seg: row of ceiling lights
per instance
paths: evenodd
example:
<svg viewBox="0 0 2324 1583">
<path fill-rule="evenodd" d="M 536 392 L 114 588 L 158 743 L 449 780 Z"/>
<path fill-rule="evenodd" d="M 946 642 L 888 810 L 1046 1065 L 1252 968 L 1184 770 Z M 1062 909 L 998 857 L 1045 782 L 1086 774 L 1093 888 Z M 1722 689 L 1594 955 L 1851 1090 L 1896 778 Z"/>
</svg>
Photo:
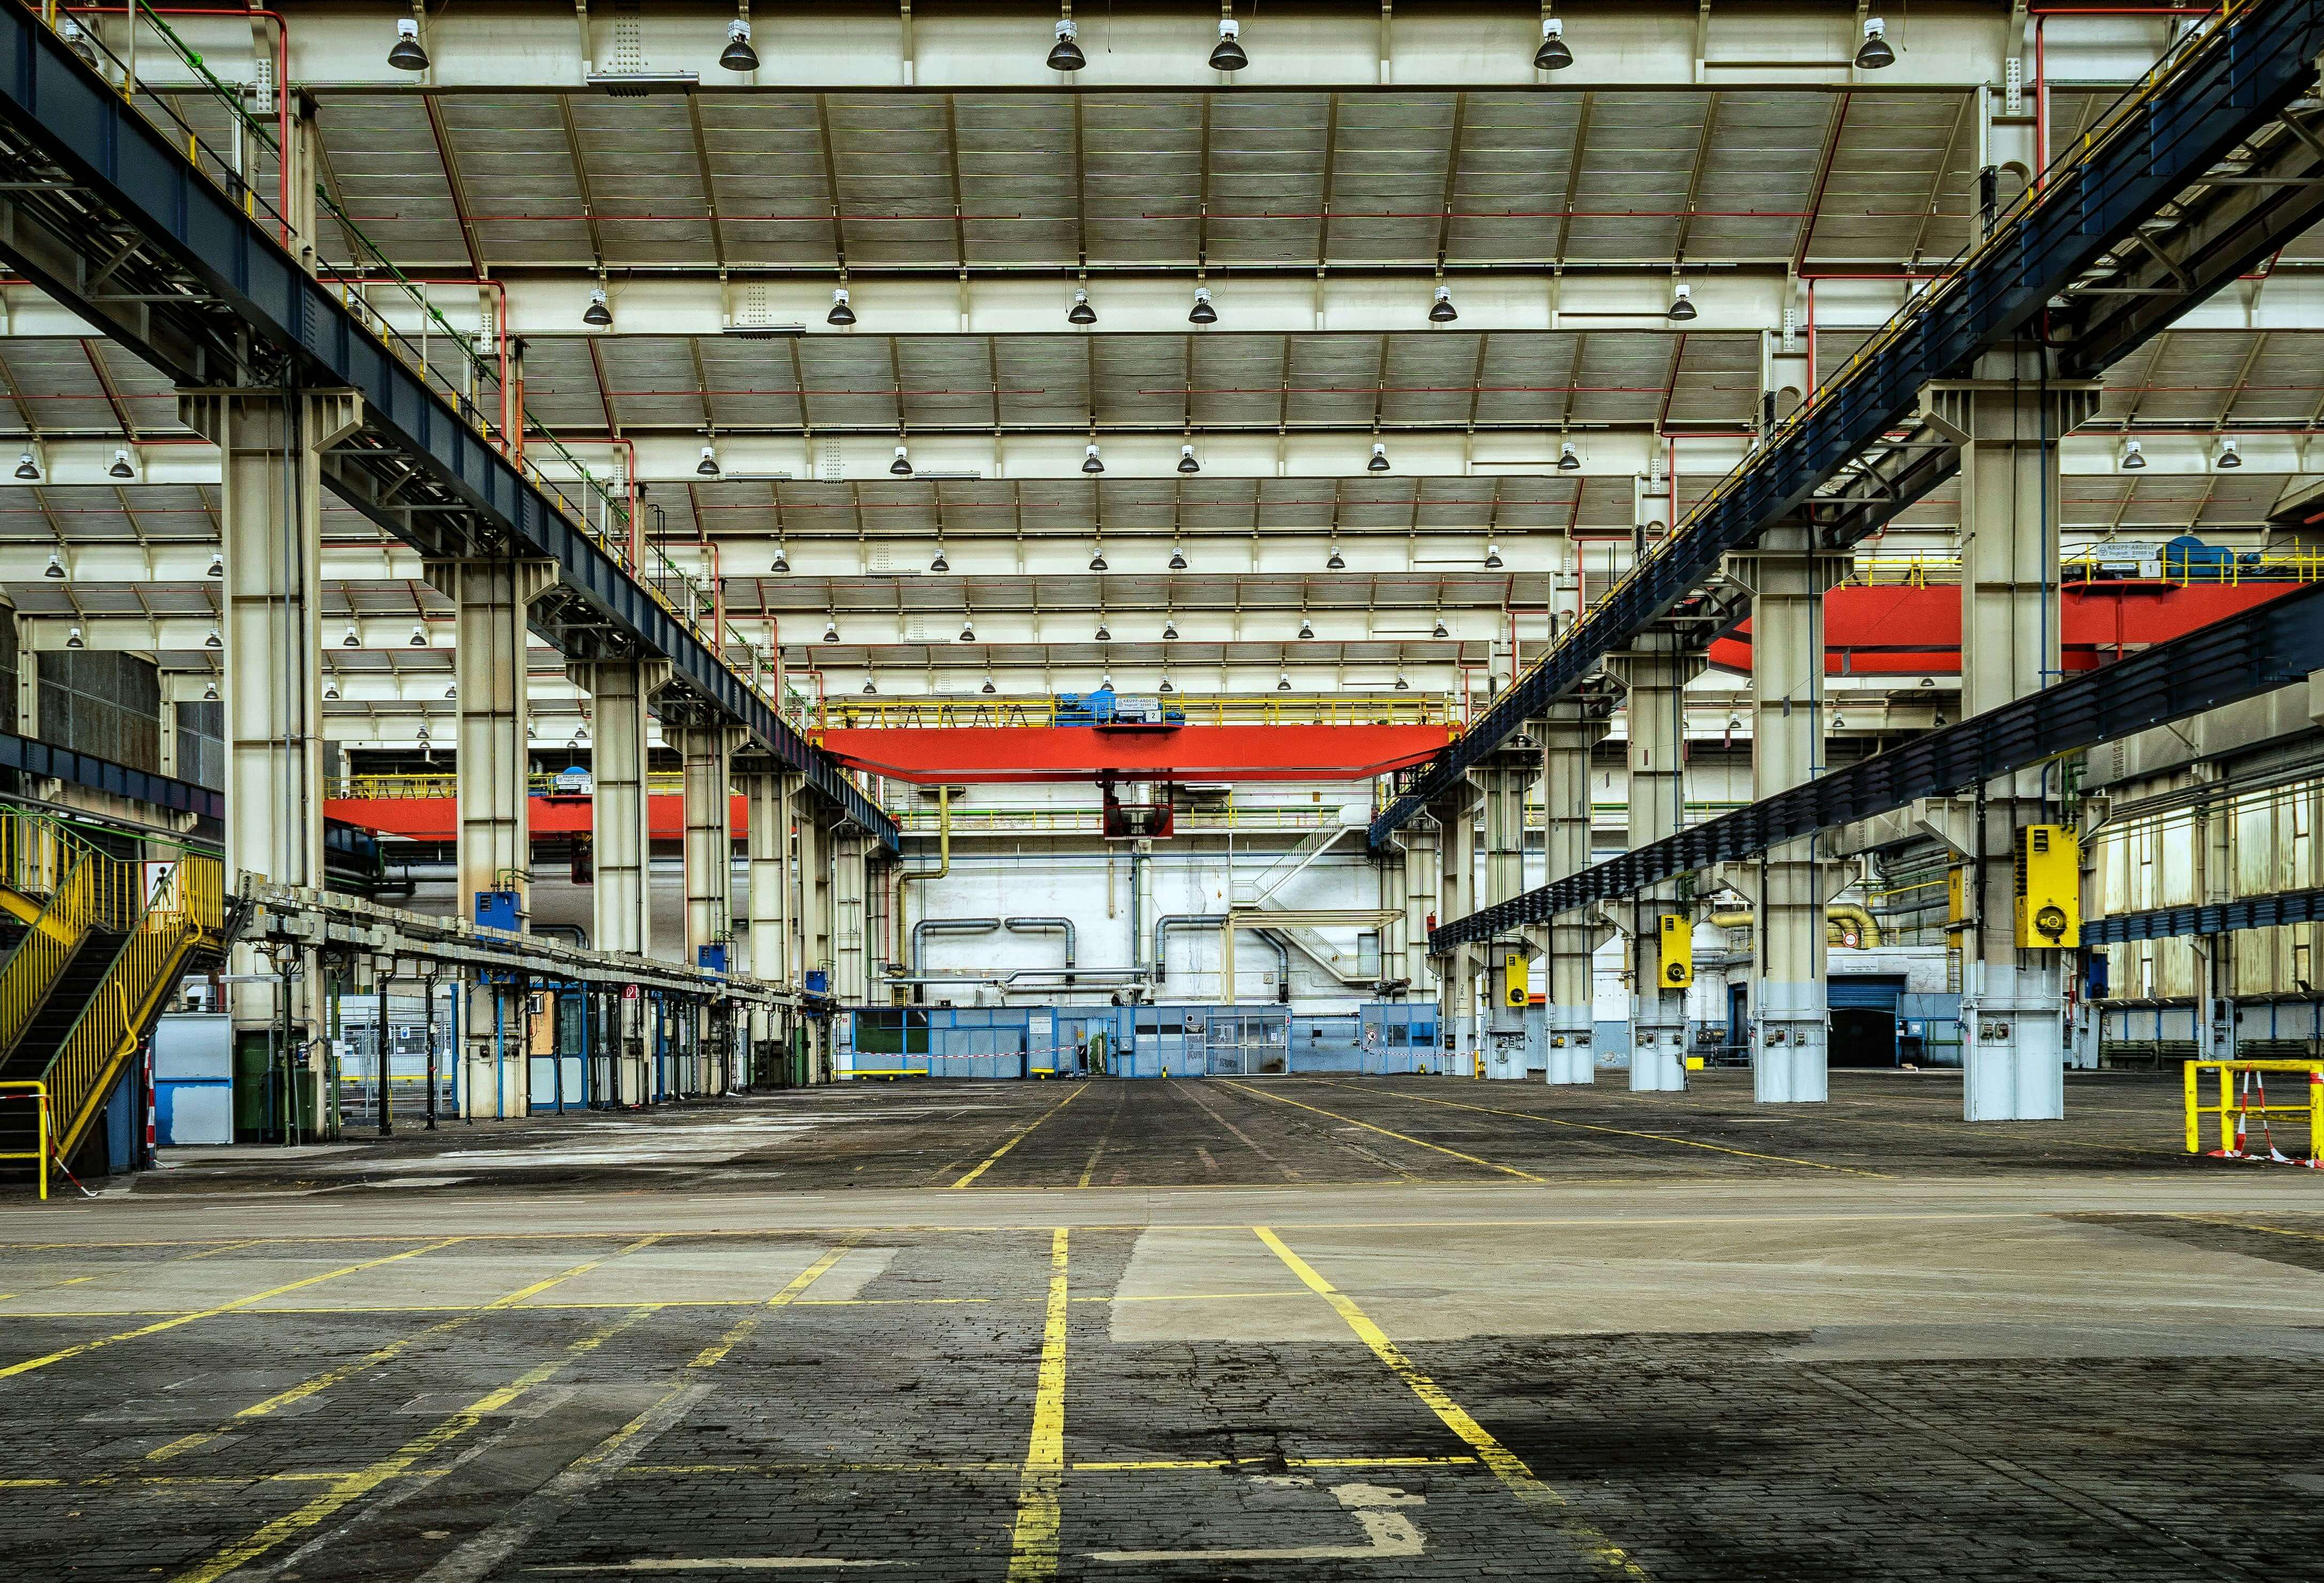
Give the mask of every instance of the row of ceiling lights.
<svg viewBox="0 0 2324 1583">
<path fill-rule="evenodd" d="M 1177 690 L 1166 673 L 1160 680 L 1157 692 L 1166 696 L 1175 695 Z M 1276 691 L 1288 692 L 1294 690 L 1286 671 L 1279 673 Z M 867 673 L 861 690 L 865 696 L 875 696 L 878 690 L 873 678 Z M 994 681 L 989 674 L 984 680 L 980 690 L 982 694 L 991 696 L 999 692 Z M 1398 691 L 1411 690 L 1408 681 L 1400 671 L 1394 679 L 1393 689 Z M 1101 690 L 1111 691 L 1115 686 L 1110 672 L 1102 675 L 1099 686 Z M 576 737 L 575 745 L 584 745 L 582 740 Z M 424 727 L 420 736 L 425 739 Z"/>
<path fill-rule="evenodd" d="M 1231 17 L 1222 17 L 1206 62 L 1213 69 L 1231 74 L 1248 68 L 1250 60 L 1240 38 L 1241 23 Z M 1545 14 L 1533 64 L 1538 69 L 1554 71 L 1572 68 L 1576 59 L 1564 37 L 1563 19 Z M 397 36 L 386 58 L 391 68 L 411 72 L 424 71 L 431 64 L 413 17 L 398 18 Z M 1078 28 L 1068 14 L 1057 23 L 1046 63 L 1051 69 L 1065 73 L 1079 72 L 1089 64 L 1078 42 Z M 719 64 L 736 74 L 755 71 L 761 66 L 747 20 L 731 20 Z M 1895 52 L 1885 39 L 1885 22 L 1878 17 L 1867 17 L 1854 64 L 1863 70 L 1881 69 L 1895 63 Z M 78 41 L 78 24 L 67 23 Z"/>
<path fill-rule="evenodd" d="M 715 445 L 705 444 L 695 471 L 700 477 L 714 478 L 722 476 L 722 467 L 717 458 Z M 1080 470 L 1088 476 L 1105 473 L 1100 444 L 1093 440 L 1087 444 Z M 909 459 L 907 445 L 898 444 L 888 471 L 894 477 L 913 477 L 915 470 Z M 1392 470 L 1384 443 L 1375 440 L 1365 468 L 1371 473 L 1384 473 Z M 1183 444 L 1176 471 L 1185 476 L 1199 473 L 1202 469 L 1193 444 Z M 1557 467 L 1560 470 L 1577 470 L 1582 463 L 1570 441 L 1563 446 Z"/>
<path fill-rule="evenodd" d="M 1190 564 L 1181 544 L 1174 542 L 1167 566 L 1171 571 L 1185 571 Z M 1505 565 L 1496 542 L 1489 542 L 1482 564 L 1486 569 L 1499 569 Z M 1334 571 L 1345 569 L 1346 562 L 1335 540 L 1332 543 L 1324 569 Z M 775 574 L 788 574 L 791 569 L 784 547 L 779 543 L 770 569 Z M 946 573 L 952 569 L 940 543 L 928 568 L 932 573 Z M 1102 573 L 1109 570 L 1110 565 L 1101 547 L 1093 554 L 1089 563 L 1089 570 Z M 63 575 L 59 571 L 51 575 Z"/>
<path fill-rule="evenodd" d="M 1114 641 L 1106 619 L 1102 615 L 1092 641 L 1104 643 Z M 1179 637 L 1174 616 L 1167 616 L 1159 641 L 1175 643 Z M 834 617 L 827 617 L 826 628 L 821 641 L 825 643 L 839 643 L 842 640 Z M 972 617 L 965 614 L 959 641 L 965 643 L 977 642 Z M 1433 624 L 1432 637 L 1438 640 L 1447 639 L 1450 635 L 1448 625 L 1439 614 Z M 1316 636 L 1311 621 L 1304 613 L 1296 636 L 1301 640 L 1312 640 Z"/>
</svg>

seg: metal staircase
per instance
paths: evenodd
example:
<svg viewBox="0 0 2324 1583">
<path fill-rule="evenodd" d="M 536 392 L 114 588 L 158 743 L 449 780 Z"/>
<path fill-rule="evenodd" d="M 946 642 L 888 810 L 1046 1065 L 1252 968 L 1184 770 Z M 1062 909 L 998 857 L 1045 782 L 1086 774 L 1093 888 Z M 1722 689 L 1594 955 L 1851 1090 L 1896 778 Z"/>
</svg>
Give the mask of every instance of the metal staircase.
<svg viewBox="0 0 2324 1583">
<path fill-rule="evenodd" d="M 195 956 L 222 950 L 226 937 L 222 863 L 213 857 L 181 853 L 164 859 L 119 857 L 93 845 L 52 819 L 15 810 L 0 810 L 0 912 L 17 936 L 0 968 L 0 1091 L 31 1095 L 47 1107 L 50 1158 L 68 1162 L 87 1138 L 123 1071 Z M 38 1115 L 33 1104 L 0 1106 L 0 1158 L 38 1158 Z"/>
<path fill-rule="evenodd" d="M 1277 896 L 1286 886 L 1342 838 L 1365 827 L 1360 824 L 1351 826 L 1336 819 L 1314 829 L 1251 880 L 1234 884 L 1232 900 L 1238 911 L 1280 912 L 1290 910 Z M 1379 977 L 1378 970 L 1366 971 L 1360 956 L 1351 956 L 1337 949 L 1319 930 L 1306 925 L 1288 923 L 1265 925 L 1265 932 L 1279 937 L 1342 984 L 1370 984 Z"/>
</svg>

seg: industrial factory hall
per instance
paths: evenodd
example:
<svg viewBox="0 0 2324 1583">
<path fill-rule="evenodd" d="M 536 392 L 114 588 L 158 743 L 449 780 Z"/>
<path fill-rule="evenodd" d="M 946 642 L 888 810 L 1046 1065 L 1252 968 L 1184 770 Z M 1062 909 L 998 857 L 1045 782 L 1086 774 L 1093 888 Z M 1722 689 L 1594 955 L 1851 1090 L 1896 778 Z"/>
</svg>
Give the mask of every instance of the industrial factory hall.
<svg viewBox="0 0 2324 1583">
<path fill-rule="evenodd" d="M 0 1569 L 23 1583 L 552 1583 L 559 1578 L 1167 1583 L 2093 1583 L 2324 1578 L 2324 0 L 0 0 Z"/>
</svg>

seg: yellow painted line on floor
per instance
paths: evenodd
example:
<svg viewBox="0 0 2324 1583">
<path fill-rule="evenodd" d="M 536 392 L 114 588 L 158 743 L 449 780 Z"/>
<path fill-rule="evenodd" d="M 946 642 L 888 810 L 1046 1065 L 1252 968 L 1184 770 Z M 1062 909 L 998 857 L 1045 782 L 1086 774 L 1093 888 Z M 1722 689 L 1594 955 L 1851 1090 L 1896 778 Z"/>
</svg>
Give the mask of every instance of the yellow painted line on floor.
<svg viewBox="0 0 2324 1583">
<path fill-rule="evenodd" d="M 174 1575 L 170 1583 L 212 1583 L 273 1551 L 290 1540 L 315 1527 L 384 1483 L 409 1474 L 414 1466 L 568 1367 L 621 1331 L 655 1310 L 646 1305 L 568 1345 L 560 1354 L 536 1365 L 442 1420 L 373 1465 L 349 1475 L 298 1508 L 267 1523 L 245 1537 Z"/>
<path fill-rule="evenodd" d="M 1016 1519 L 1012 1533 L 1009 1583 L 1033 1583 L 1056 1577 L 1057 1571 L 1064 1454 L 1065 1358 L 1068 1310 L 1068 1229 L 1059 1226 L 1052 1233 L 1049 1283 L 1041 1355 L 1028 1449 L 1020 1477 Z"/>
<path fill-rule="evenodd" d="M 1328 1301 L 1359 1338 L 1452 1430 L 1526 1508 L 1544 1517 L 1609 1575 L 1645 1581 L 1651 1576 L 1604 1534 L 1572 1513 L 1559 1492 L 1535 1476 L 1527 1465 L 1474 1419 L 1402 1351 L 1352 1299 L 1335 1288 L 1267 1227 L 1253 1227 L 1255 1234 L 1307 1288 Z"/>
<path fill-rule="evenodd" d="M 982 1162 L 951 1185 L 954 1189 L 967 1188 L 993 1165 L 1048 1119 L 1089 1090 L 1085 1084 L 1079 1087 L 1014 1134 Z"/>
<path fill-rule="evenodd" d="M 242 1409 L 220 1428 L 188 1435 L 148 1452 L 146 1461 L 167 1460 L 219 1439 L 243 1423 L 270 1415 L 391 1360 L 422 1342 L 453 1333 L 475 1322 L 484 1313 L 512 1307 L 532 1296 L 659 1240 L 661 1234 L 650 1234 L 607 1254 L 578 1264 L 558 1274 L 503 1295 L 448 1321 L 422 1329 L 311 1377 L 276 1394 Z"/>
<path fill-rule="evenodd" d="M 0 1379 L 23 1375 L 67 1359 L 124 1342 L 166 1331 L 196 1321 L 234 1312 L 279 1295 L 310 1287 L 355 1273 L 414 1257 L 469 1239 L 452 1236 L 416 1248 L 343 1267 L 205 1309 L 198 1310 L 123 1332 L 78 1344 L 0 1368 Z"/>
<path fill-rule="evenodd" d="M 1549 1179 L 1509 1166 L 1504 1165 L 1314 1106 L 1237 1081 L 1221 1079 L 1228 1087 L 1337 1120 L 1406 1143 L 1531 1182 L 1543 1183 Z M 1428 1183 L 1440 1188 L 1443 1182 Z"/>
<path fill-rule="evenodd" d="M 2171 1214 L 2168 1217 L 2204 1224 L 2306 1240 L 2324 1241 L 2324 1233 L 2300 1230 L 2226 1218 L 2214 1213 L 2181 1212 Z"/>
<path fill-rule="evenodd" d="M 1623 1136 L 1673 1143 L 1705 1151 L 1881 1180 L 1894 1180 L 1893 1174 L 1708 1143 L 1679 1136 L 1582 1122 L 1528 1111 L 1475 1105 L 1398 1091 L 1394 1097 L 1480 1113 L 1511 1116 L 1548 1125 Z M 1301 1079 L 1339 1088 L 1346 1085 L 1312 1078 Z"/>
</svg>

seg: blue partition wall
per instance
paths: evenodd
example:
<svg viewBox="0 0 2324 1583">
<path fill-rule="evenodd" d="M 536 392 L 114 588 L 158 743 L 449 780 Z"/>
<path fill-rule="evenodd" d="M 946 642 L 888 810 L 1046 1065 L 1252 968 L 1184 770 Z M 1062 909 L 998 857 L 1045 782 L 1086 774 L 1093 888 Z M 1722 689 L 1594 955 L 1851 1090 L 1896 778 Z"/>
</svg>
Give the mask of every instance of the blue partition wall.
<svg viewBox="0 0 2324 1583">
<path fill-rule="evenodd" d="M 979 1078 L 1045 1078 L 1100 1071 L 1123 1078 L 1277 1075 L 1303 1072 L 1400 1075 L 1441 1070 L 1435 1004 L 1428 1002 L 1369 1003 L 1343 1014 L 1293 1015 L 1280 1007 L 1189 1004 L 849 1008 L 842 1023 L 844 1064 L 858 1078 L 943 1077 Z"/>
</svg>

